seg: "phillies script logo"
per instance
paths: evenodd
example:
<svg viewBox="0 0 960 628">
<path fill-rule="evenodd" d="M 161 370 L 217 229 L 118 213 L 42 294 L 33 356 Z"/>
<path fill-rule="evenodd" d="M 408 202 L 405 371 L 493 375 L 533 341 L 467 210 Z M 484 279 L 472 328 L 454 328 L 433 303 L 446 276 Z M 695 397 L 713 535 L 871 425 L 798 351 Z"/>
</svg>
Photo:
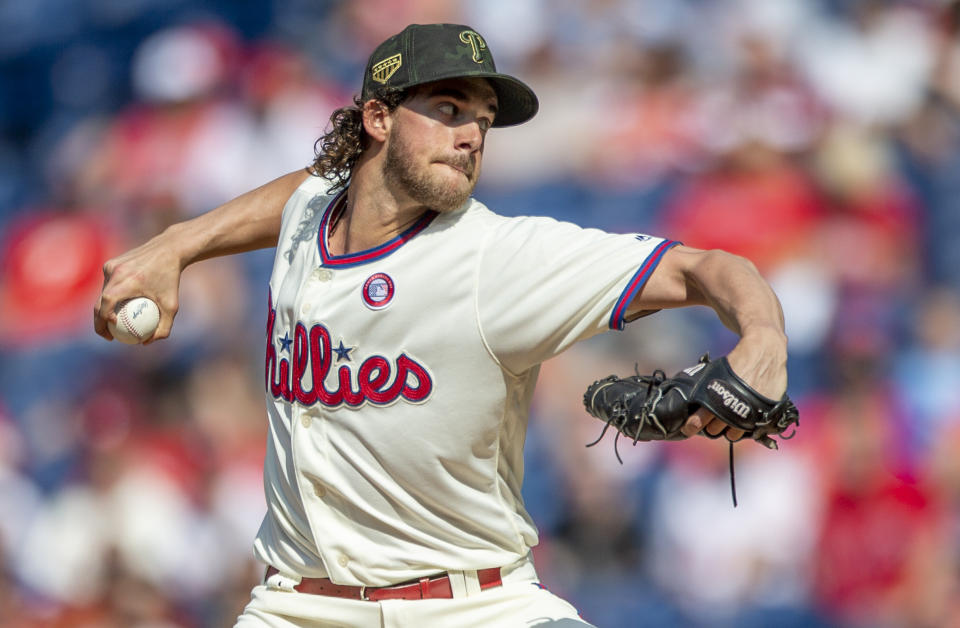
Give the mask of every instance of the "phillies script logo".
<svg viewBox="0 0 960 628">
<path fill-rule="evenodd" d="M 401 398 L 414 403 L 424 401 L 431 394 L 433 386 L 429 373 L 423 366 L 405 354 L 400 354 L 393 363 L 378 355 L 370 356 L 361 363 L 356 371 L 346 364 L 337 367 L 337 386 L 332 390 L 327 387 L 326 380 L 331 370 L 334 351 L 329 330 L 323 324 L 315 324 L 309 329 L 299 321 L 296 326 L 293 337 L 284 343 L 280 353 L 289 352 L 290 357 L 278 357 L 274 333 L 276 314 L 271 302 L 267 325 L 267 344 L 265 364 L 266 385 L 273 397 L 309 406 L 318 402 L 332 408 L 345 404 L 355 408 L 367 401 L 376 405 L 387 405 Z M 304 375 L 311 374 L 309 389 L 305 388 Z"/>
</svg>

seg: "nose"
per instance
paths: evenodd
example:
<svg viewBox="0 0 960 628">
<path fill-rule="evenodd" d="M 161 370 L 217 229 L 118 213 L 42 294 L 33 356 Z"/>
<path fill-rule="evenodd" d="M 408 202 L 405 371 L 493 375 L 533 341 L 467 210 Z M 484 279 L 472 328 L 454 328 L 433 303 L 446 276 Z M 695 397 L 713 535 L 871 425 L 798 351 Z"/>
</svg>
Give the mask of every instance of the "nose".
<svg viewBox="0 0 960 628">
<path fill-rule="evenodd" d="M 457 147 L 462 150 L 466 150 L 472 152 L 479 150 L 483 143 L 484 136 L 480 128 L 480 123 L 476 121 L 471 121 L 460 126 L 457 130 Z"/>
</svg>

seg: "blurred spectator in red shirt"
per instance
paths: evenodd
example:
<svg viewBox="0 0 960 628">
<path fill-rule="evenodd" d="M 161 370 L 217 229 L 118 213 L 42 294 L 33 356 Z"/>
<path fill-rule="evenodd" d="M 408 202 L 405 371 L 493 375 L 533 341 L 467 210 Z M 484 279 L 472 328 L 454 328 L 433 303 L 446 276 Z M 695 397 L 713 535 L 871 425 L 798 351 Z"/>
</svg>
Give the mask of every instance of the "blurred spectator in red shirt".
<svg viewBox="0 0 960 628">
<path fill-rule="evenodd" d="M 823 120 L 814 98 L 794 74 L 779 48 L 765 35 L 747 31 L 740 36 L 734 81 L 706 91 L 694 111 L 694 125 L 698 140 L 709 160 L 709 168 L 686 181 L 666 206 L 662 231 L 695 248 L 720 248 L 748 257 L 765 273 L 806 249 L 822 215 L 822 201 L 812 181 L 792 158 L 809 149 L 818 136 Z"/>
<path fill-rule="evenodd" d="M 921 568 L 946 547 L 944 512 L 929 487 L 915 478 L 914 471 L 906 465 L 904 430 L 905 415 L 878 370 L 881 360 L 873 352 L 862 347 L 841 347 L 834 363 L 838 389 L 811 417 L 822 430 L 818 451 L 823 482 L 824 505 L 814 564 L 814 600 L 835 618 L 848 626 L 942 626 L 931 613 L 939 612 L 922 593 L 929 572 Z"/>
<path fill-rule="evenodd" d="M 815 174 L 829 202 L 829 214 L 824 219 L 818 240 L 818 258 L 828 264 L 835 279 L 842 287 L 891 294 L 907 289 L 914 284 L 920 270 L 920 235 L 922 215 L 915 196 L 895 169 L 889 140 L 875 131 L 855 125 L 843 124 L 834 126 L 819 147 L 815 156 Z"/>
<path fill-rule="evenodd" d="M 762 272 L 767 272 L 781 263 L 794 257 L 807 246 L 820 218 L 821 205 L 815 189 L 804 173 L 786 161 L 775 159 L 753 169 L 733 159 L 724 167 L 696 176 L 685 184 L 672 200 L 666 212 L 663 230 L 689 246 L 703 249 L 720 248 L 750 258 Z M 741 153 L 740 157 L 747 159 L 761 156 L 750 149 L 751 154 Z"/>
<path fill-rule="evenodd" d="M 68 213 L 50 209 L 37 208 L 33 212 L 24 213 L 7 226 L 0 244 L 0 346 L 23 348 L 45 346 L 75 336 L 81 330 L 87 334 L 91 306 L 102 283 L 102 265 L 104 257 L 114 254 L 120 249 L 116 227 L 101 217 L 81 212 Z"/>
</svg>

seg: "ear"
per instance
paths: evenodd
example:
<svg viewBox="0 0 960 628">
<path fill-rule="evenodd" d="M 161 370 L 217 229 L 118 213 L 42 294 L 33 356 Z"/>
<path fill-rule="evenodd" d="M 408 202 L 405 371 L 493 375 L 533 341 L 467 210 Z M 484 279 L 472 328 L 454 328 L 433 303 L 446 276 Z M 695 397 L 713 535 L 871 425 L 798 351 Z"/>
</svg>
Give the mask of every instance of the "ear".
<svg viewBox="0 0 960 628">
<path fill-rule="evenodd" d="M 364 129 L 370 138 L 379 142 L 384 142 L 389 134 L 390 128 L 392 124 L 392 119 L 391 114 L 383 103 L 377 100 L 368 100 L 363 104 L 362 113 L 362 117 Z"/>
</svg>

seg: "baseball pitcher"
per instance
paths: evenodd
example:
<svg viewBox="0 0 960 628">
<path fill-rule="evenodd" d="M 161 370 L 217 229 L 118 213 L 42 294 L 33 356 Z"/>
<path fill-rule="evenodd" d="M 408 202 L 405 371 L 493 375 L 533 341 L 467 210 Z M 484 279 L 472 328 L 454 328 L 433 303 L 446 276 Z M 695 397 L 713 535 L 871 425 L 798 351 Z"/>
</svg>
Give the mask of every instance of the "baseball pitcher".
<svg viewBox="0 0 960 628">
<path fill-rule="evenodd" d="M 311 168 L 275 180 L 197 218 L 173 226 L 140 247 L 105 263 L 107 280 L 95 312 L 95 329 L 106 338 L 117 303 L 134 296 L 148 296 L 161 306 L 161 322 L 151 342 L 168 336 L 176 312 L 179 275 L 188 264 L 215 256 L 275 245 L 275 263 L 263 301 L 266 323 L 263 381 L 269 429 L 264 474 L 267 510 L 253 548 L 265 568 L 237 627 L 353 626 L 587 626 L 574 607 L 542 587 L 530 553 L 538 534 L 521 501 L 524 437 L 539 364 L 577 342 L 658 309 L 707 304 L 741 339 L 723 361 L 745 387 L 768 401 L 783 398 L 786 390 L 786 342 L 780 305 L 750 262 L 720 251 L 700 251 L 646 233 L 613 234 L 543 218 L 499 216 L 471 196 L 481 171 L 485 136 L 491 129 L 524 123 L 537 113 L 538 99 L 524 82 L 498 72 L 486 40 L 468 25 L 412 25 L 382 43 L 369 58 L 358 99 L 334 113 Z M 680 404 L 677 439 L 701 433 L 735 440 L 751 432 L 751 425 L 726 421 L 702 406 Z M 606 386 L 602 418 L 632 435 L 620 393 Z"/>
</svg>

